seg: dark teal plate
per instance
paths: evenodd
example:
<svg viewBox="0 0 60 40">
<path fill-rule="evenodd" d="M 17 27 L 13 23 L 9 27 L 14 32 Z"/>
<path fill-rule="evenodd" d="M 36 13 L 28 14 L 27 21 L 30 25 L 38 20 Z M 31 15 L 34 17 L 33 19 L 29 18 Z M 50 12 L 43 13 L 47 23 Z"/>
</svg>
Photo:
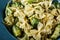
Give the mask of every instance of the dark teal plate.
<svg viewBox="0 0 60 40">
<path fill-rule="evenodd" d="M 4 12 L 6 5 L 9 1 L 10 0 L 0 0 L 0 40 L 16 40 L 16 38 L 9 33 L 11 32 L 8 32 L 8 31 L 3 23 L 3 19 L 5 14 L 4 13 Z"/>
<path fill-rule="evenodd" d="M 11 34 L 10 33 L 6 28 L 4 24 L 3 23 L 3 19 L 5 14 L 4 13 L 5 8 L 7 3 L 9 3 L 7 2 L 11 0 L 0 0 L 0 40 L 16 40 L 16 38 Z M 57 39 L 60 40 L 60 38 Z M 54 0 L 54 1 L 55 1 L 56 0 Z"/>
</svg>

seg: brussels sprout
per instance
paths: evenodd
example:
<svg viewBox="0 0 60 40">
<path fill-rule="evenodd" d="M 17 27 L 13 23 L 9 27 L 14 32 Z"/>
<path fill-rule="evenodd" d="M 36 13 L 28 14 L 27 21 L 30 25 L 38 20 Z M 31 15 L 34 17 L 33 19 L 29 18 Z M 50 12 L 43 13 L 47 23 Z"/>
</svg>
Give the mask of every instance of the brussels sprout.
<svg viewBox="0 0 60 40">
<path fill-rule="evenodd" d="M 16 37 L 21 35 L 21 31 L 20 30 L 17 26 L 13 26 L 13 28 L 12 28 L 14 36 L 16 36 Z"/>
<path fill-rule="evenodd" d="M 52 36 L 50 37 L 54 39 L 55 39 L 60 36 L 60 25 L 56 25 L 58 26 L 56 27 L 54 32 Z"/>
<path fill-rule="evenodd" d="M 38 19 L 33 17 L 33 18 L 30 19 L 31 25 L 35 28 L 39 22 L 39 20 Z"/>
</svg>

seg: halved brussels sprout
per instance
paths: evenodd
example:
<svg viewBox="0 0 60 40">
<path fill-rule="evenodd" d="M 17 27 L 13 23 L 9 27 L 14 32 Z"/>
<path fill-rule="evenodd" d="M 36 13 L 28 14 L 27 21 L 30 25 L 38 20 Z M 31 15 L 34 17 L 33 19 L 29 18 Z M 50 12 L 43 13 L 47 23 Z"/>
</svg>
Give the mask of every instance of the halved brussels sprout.
<svg viewBox="0 0 60 40">
<path fill-rule="evenodd" d="M 20 27 L 14 26 L 12 28 L 14 36 L 16 36 L 16 37 L 21 35 L 21 32 L 19 28 Z"/>
</svg>

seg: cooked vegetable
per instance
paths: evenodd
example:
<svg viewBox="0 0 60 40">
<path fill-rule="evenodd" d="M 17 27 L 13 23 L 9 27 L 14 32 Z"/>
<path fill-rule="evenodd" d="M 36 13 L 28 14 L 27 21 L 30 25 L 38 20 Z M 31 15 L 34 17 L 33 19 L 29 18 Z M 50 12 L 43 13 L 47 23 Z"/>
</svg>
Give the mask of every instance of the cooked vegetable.
<svg viewBox="0 0 60 40">
<path fill-rule="evenodd" d="M 16 37 L 21 35 L 21 31 L 20 30 L 17 26 L 13 26 L 12 31 L 13 29 L 13 33 Z"/>
<path fill-rule="evenodd" d="M 54 32 L 52 36 L 50 37 L 54 39 L 55 39 L 60 36 L 60 25 L 56 25 L 58 26 L 56 27 Z"/>
<path fill-rule="evenodd" d="M 30 20 L 33 27 L 37 27 L 37 25 L 39 22 L 39 20 L 38 19 L 33 17 L 31 20 Z"/>
</svg>

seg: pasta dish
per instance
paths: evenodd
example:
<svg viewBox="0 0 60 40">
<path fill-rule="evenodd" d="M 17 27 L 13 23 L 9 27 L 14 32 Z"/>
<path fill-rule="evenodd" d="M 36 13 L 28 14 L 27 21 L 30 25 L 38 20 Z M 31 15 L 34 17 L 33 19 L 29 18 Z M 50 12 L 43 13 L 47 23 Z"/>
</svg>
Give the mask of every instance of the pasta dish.
<svg viewBox="0 0 60 40">
<path fill-rule="evenodd" d="M 60 35 L 60 3 L 56 2 L 52 3 L 52 0 L 13 0 L 7 4 L 5 12 L 5 16 L 4 21 L 5 25 L 7 25 L 7 26 L 12 33 L 12 35 L 13 35 L 19 40 L 57 40 L 57 39 Z"/>
</svg>

